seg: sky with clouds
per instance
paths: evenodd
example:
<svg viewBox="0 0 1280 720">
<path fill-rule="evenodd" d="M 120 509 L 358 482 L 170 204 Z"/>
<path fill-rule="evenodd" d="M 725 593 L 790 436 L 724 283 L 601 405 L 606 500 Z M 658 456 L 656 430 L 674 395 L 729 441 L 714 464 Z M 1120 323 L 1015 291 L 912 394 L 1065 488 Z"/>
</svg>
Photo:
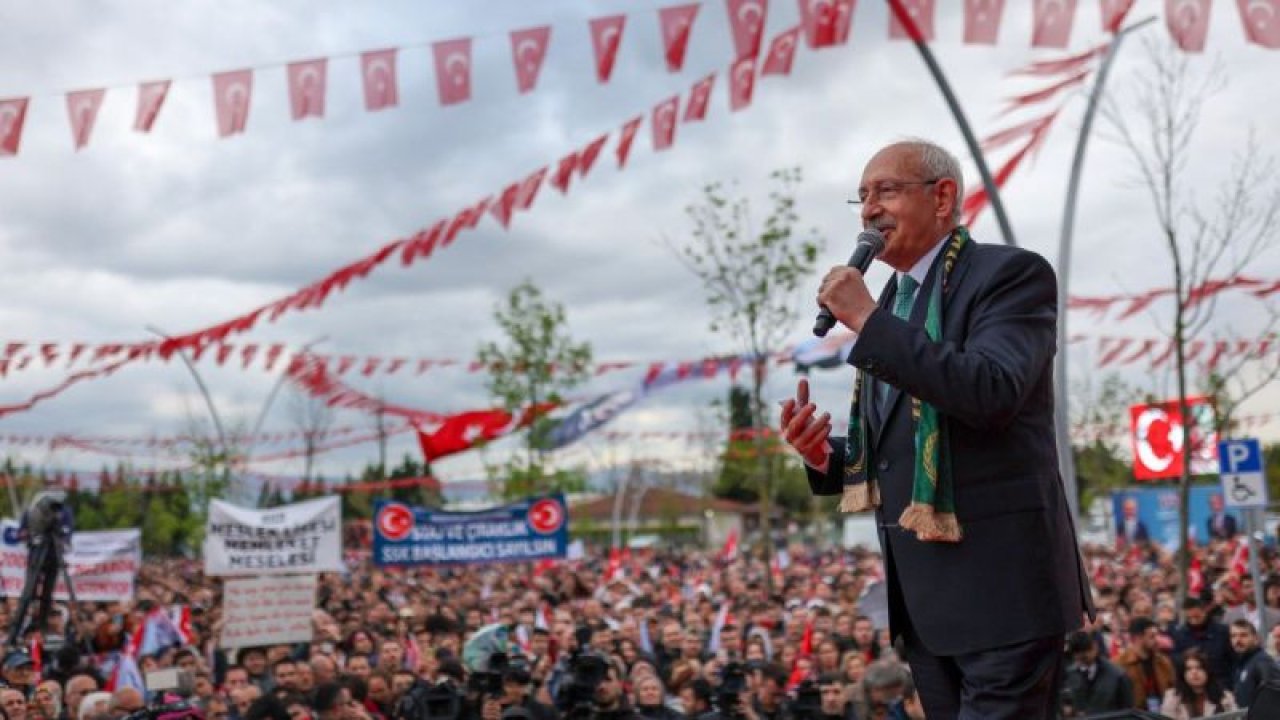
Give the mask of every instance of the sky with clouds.
<svg viewBox="0 0 1280 720">
<path fill-rule="evenodd" d="M 953 149 L 976 181 L 959 133 L 912 45 L 888 39 L 886 5 L 878 0 L 858 1 L 848 45 L 798 54 L 791 77 L 760 77 L 751 107 L 730 113 L 725 78 L 733 43 L 723 3 L 711 0 L 700 8 L 682 72 L 666 71 L 654 2 L 449 2 L 293 0 L 173 3 L 118 1 L 0 8 L 0 98 L 32 96 L 20 153 L 0 160 L 0 323 L 10 341 L 135 342 L 150 339 L 148 326 L 178 334 L 217 323 L 287 294 L 398 237 L 406 236 L 616 128 L 713 71 L 719 74 L 705 122 L 679 125 L 673 149 L 654 153 L 646 123 L 625 169 L 615 167 L 612 139 L 596 168 L 564 196 L 545 186 L 531 212 L 519 214 L 508 231 L 487 218 L 446 249 L 407 269 L 390 262 L 315 310 L 264 323 L 236 341 L 315 346 L 328 354 L 472 359 L 479 343 L 499 338 L 492 308 L 526 277 L 567 308 L 571 333 L 590 342 L 599 360 L 678 361 L 736 349 L 711 332 L 700 286 L 667 247 L 690 233 L 684 211 L 708 181 L 733 180 L 762 206 L 772 169 L 799 165 L 806 176 L 797 200 L 803 223 L 828 240 L 820 268 L 844 262 L 860 224 L 848 207 L 863 164 L 880 145 L 907 136 L 929 137 Z M 1193 75 L 1219 64 L 1229 82 L 1205 102 L 1184 170 L 1189 200 L 1209 211 L 1252 127 L 1262 154 L 1275 154 L 1280 115 L 1279 52 L 1246 44 L 1235 2 L 1216 2 L 1205 53 L 1191 57 Z M 1073 295 L 1137 292 L 1169 284 L 1172 272 L 1145 189 L 1133 182 L 1133 166 L 1122 147 L 1095 135 L 1083 175 L 1071 280 Z M 208 420 L 192 379 L 180 363 L 149 362 L 79 385 L 29 411 L 0 419 L 0 435 L 174 436 Z M 1064 55 L 1030 48 L 1031 3 L 1008 2 L 997 46 L 962 45 L 962 2 L 939 1 L 935 50 L 980 136 L 1031 116 L 1001 114 L 1005 97 L 1037 86 L 1008 72 L 1031 61 Z M 1055 260 L 1064 189 L 1085 97 L 1076 89 L 1037 156 L 1014 175 L 1004 196 L 1020 244 Z M 445 413 L 488 406 L 481 376 L 457 368 L 365 378 L 352 374 L 351 384 L 404 405 Z M 721 378 L 664 390 L 609 426 L 615 430 L 707 430 L 717 427 L 708 403 L 728 388 Z M 254 422 L 279 373 L 198 363 L 225 423 L 246 428 Z M 645 457 L 677 466 L 706 466 L 704 443 L 595 440 L 566 451 L 560 461 L 598 466 Z M 210 73 L 258 66 L 246 134 L 216 138 Z M 439 106 L 429 43 L 461 36 L 473 36 L 472 100 L 459 106 Z M 330 57 L 325 118 L 291 121 L 283 62 Z M 358 53 L 399 46 L 400 106 L 373 114 L 362 108 Z M 550 23 L 551 45 L 534 93 L 518 94 L 510 59 L 509 31 Z M 610 83 L 595 80 L 587 20 L 616 12 L 629 17 Z M 1265 304 L 1235 290 L 1221 295 L 1214 330 L 1254 338 L 1265 328 Z M 73 151 L 63 92 L 109 87 L 88 148 Z M 1158 303 L 1152 312 L 1122 321 L 1071 314 L 1072 333 L 1155 337 L 1169 313 Z M 136 83 L 167 77 L 175 81 L 151 134 L 132 132 Z M 52 468 L 95 469 L 110 457 L 46 446 L 6 448 L 10 456 Z M 0 382 L 0 403 L 19 402 L 63 379 L 66 369 L 29 368 Z M 1142 79 L 1143 43 L 1130 42 L 1117 60 L 1110 87 L 1122 101 Z M 1082 51 L 1103 40 L 1098 2 L 1081 1 L 1068 51 Z M 815 397 L 842 421 L 851 372 L 821 372 Z M 376 452 L 365 445 L 324 455 L 318 467 L 333 476 L 358 467 Z M 482 475 L 480 452 L 438 462 L 437 475 L 454 482 Z M 269 433 L 294 430 L 287 390 L 272 407 L 263 426 Z M 765 40 L 799 21 L 795 3 L 773 2 Z M 589 395 L 629 386 L 643 371 L 604 374 L 581 391 Z M 1126 371 L 1128 380 L 1160 395 L 1171 386 L 1169 378 L 1138 366 Z M 1280 279 L 1279 245 L 1246 268 L 1253 277 Z M 1257 414 L 1280 411 L 1280 391 L 1274 383 L 1241 410 Z M 1073 376 L 1098 375 L 1094 348 L 1073 345 Z M 795 317 L 794 340 L 808 337 L 813 311 L 808 292 Z M 301 460 L 255 464 L 256 471 L 286 476 L 301 472 Z M 131 459 L 140 467 L 173 466 L 179 460 L 143 450 Z M 786 397 L 794 379 L 782 367 L 769 382 L 770 397 Z M 979 241 L 1000 242 L 993 218 L 985 214 L 973 230 Z M 367 415 L 340 410 L 333 424 L 372 428 Z M 1162 0 L 1139 0 L 1130 18 L 1164 14 Z M 411 434 L 391 439 L 391 457 L 418 451 Z M 890 274 L 879 265 L 868 276 L 877 288 Z M 1140 34 L 1164 40 L 1163 20 Z M 1278 418 L 1258 433 L 1280 438 Z"/>
</svg>

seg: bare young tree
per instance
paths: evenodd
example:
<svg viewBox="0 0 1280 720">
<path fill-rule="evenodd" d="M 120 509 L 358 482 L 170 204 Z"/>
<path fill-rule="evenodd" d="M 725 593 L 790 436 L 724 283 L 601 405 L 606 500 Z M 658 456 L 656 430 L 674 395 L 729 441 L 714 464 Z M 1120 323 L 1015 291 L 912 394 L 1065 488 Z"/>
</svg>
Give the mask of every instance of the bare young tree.
<svg viewBox="0 0 1280 720">
<path fill-rule="evenodd" d="M 294 387 L 289 390 L 288 413 L 293 426 L 300 432 L 303 444 L 304 465 L 302 480 L 306 483 L 310 483 L 313 477 L 314 462 L 319 447 L 326 434 L 332 427 L 334 420 L 334 409 L 322 399 Z"/>
<path fill-rule="evenodd" d="M 1225 84 L 1223 69 L 1216 65 L 1207 72 L 1192 71 L 1190 55 L 1178 52 L 1167 38 L 1145 40 L 1145 66 L 1130 85 L 1104 106 L 1103 113 L 1113 140 L 1126 150 L 1136 170 L 1138 184 L 1148 190 L 1162 241 L 1171 261 L 1175 304 L 1170 332 L 1174 350 L 1174 370 L 1181 415 L 1188 419 L 1189 372 L 1188 345 L 1200 334 L 1225 331 L 1226 320 L 1214 315 L 1218 294 L 1202 292 L 1208 281 L 1235 277 L 1252 261 L 1278 243 L 1274 227 L 1280 212 L 1280 184 L 1274 175 L 1274 159 L 1262 154 L 1251 134 L 1234 159 L 1225 180 L 1215 187 L 1186 172 L 1200 120 L 1200 111 Z M 1183 470 L 1180 482 L 1180 514 L 1179 599 L 1186 596 L 1188 566 L 1188 514 L 1191 474 L 1192 442 L 1183 442 Z M 1262 386 L 1239 388 L 1252 394 Z"/>
</svg>

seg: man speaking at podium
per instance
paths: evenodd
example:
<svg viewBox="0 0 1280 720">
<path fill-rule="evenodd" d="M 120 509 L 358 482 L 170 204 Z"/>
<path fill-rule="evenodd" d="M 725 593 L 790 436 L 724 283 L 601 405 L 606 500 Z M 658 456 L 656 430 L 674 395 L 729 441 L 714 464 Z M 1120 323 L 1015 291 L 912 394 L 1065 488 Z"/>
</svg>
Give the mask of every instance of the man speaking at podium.
<svg viewBox="0 0 1280 720">
<path fill-rule="evenodd" d="M 831 437 L 831 418 L 809 402 L 807 380 L 799 380 L 796 397 L 783 403 L 781 422 L 785 438 L 804 458 L 815 494 L 840 495 L 842 512 L 875 511 L 887 573 L 892 635 L 901 638 L 928 718 L 1047 718 L 1056 715 L 1065 634 L 1078 628 L 1092 608 L 1058 468 L 1054 442 L 1052 369 L 1055 350 L 1056 282 L 1052 267 L 1037 254 L 1008 246 L 975 243 L 959 222 L 963 183 L 957 159 L 934 143 L 913 140 L 885 146 L 865 167 L 857 194 L 864 226 L 882 233 L 885 248 L 878 258 L 897 271 L 876 302 L 857 268 L 843 266 L 830 269 L 820 285 L 817 302 L 858 335 L 848 362 L 858 368 L 847 436 Z"/>
</svg>

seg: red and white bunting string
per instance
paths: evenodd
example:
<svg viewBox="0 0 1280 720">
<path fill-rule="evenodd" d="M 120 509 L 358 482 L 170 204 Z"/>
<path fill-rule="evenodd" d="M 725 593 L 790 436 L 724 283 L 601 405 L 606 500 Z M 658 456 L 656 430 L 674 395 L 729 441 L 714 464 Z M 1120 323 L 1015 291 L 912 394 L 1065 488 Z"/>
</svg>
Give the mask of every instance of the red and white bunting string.
<svg viewBox="0 0 1280 720">
<path fill-rule="evenodd" d="M 1123 336 L 1099 336 L 1095 337 L 1076 335 L 1069 339 L 1070 343 L 1094 342 L 1096 346 L 1096 361 L 1099 368 L 1127 366 L 1142 362 L 1150 369 L 1157 369 L 1171 363 L 1176 349 L 1173 340 L 1168 338 L 1143 338 Z M 1192 339 L 1186 343 L 1184 353 L 1188 362 L 1198 362 L 1200 369 L 1212 371 L 1228 360 L 1264 361 L 1276 355 L 1275 362 L 1280 362 L 1280 338 L 1274 334 L 1254 339 L 1215 339 L 1211 341 Z"/>
<path fill-rule="evenodd" d="M 52 451 L 69 441 L 114 449 L 126 448 L 175 450 L 185 452 L 198 442 L 205 443 L 208 438 L 198 438 L 185 434 L 173 436 L 81 436 L 69 433 L 43 434 L 0 433 L 0 445 L 17 446 L 38 446 L 49 445 Z M 342 439 L 368 432 L 368 426 L 344 426 L 315 432 L 297 430 L 264 432 L 253 435 L 231 435 L 229 441 L 233 446 L 252 447 L 290 443 L 310 438 L 317 441 Z M 410 425 L 391 428 L 388 432 L 399 432 Z"/>
<path fill-rule="evenodd" d="M 527 93 L 534 89 L 552 37 L 552 26 L 544 25 L 491 35 L 470 35 L 403 46 L 209 73 L 213 87 L 215 128 L 220 138 L 243 133 L 249 121 L 255 72 L 284 66 L 291 118 L 296 121 L 325 116 L 329 59 L 359 56 L 364 106 L 369 113 L 398 106 L 397 62 L 400 51 L 430 47 L 440 106 L 469 102 L 472 95 L 473 41 L 508 37 L 518 92 Z M 64 94 L 73 147 L 78 150 L 88 145 L 100 107 L 109 91 L 136 89 L 135 131 L 151 132 L 172 89 L 172 78 L 124 85 L 76 90 Z M 780 73 L 787 61 L 772 56 L 780 49 L 787 54 L 801 31 L 808 46 L 814 49 L 846 44 L 852 24 L 856 0 L 799 0 L 801 25 L 785 33 L 781 48 L 770 46 L 764 74 Z M 761 53 L 768 10 L 768 0 L 725 0 L 726 15 L 734 40 L 735 60 L 756 62 Z M 692 3 L 657 9 L 663 61 L 670 72 L 681 71 L 701 4 Z M 1031 47 L 1062 48 L 1068 46 L 1078 0 L 1034 0 L 1030 33 Z M 1188 52 L 1202 52 L 1207 34 L 1211 0 L 1166 0 L 1165 25 L 1179 47 Z M 601 84 L 611 80 L 627 26 L 627 13 L 586 20 L 592 51 L 591 65 Z M 1237 0 L 1245 41 L 1264 48 L 1280 50 L 1280 0 Z M 935 0 L 891 0 L 889 37 L 934 39 Z M 1005 7 L 1004 0 L 965 0 L 964 44 L 994 45 Z M 0 156 L 17 154 L 31 96 L 0 100 Z M 1101 0 L 1104 29 L 1115 33 L 1132 5 L 1132 0 Z M 560 28 L 558 36 L 583 29 Z"/>
</svg>

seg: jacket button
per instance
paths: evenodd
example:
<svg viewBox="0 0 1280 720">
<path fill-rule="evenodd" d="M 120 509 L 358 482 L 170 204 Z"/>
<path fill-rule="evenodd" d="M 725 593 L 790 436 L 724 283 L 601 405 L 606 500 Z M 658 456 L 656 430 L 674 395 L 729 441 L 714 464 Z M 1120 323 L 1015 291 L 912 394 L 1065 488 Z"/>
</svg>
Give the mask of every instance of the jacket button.
<svg viewBox="0 0 1280 720">
<path fill-rule="evenodd" d="M 888 470 L 890 466 L 890 462 L 886 459 L 881 459 L 878 464 L 878 469 L 883 472 Z"/>
</svg>

